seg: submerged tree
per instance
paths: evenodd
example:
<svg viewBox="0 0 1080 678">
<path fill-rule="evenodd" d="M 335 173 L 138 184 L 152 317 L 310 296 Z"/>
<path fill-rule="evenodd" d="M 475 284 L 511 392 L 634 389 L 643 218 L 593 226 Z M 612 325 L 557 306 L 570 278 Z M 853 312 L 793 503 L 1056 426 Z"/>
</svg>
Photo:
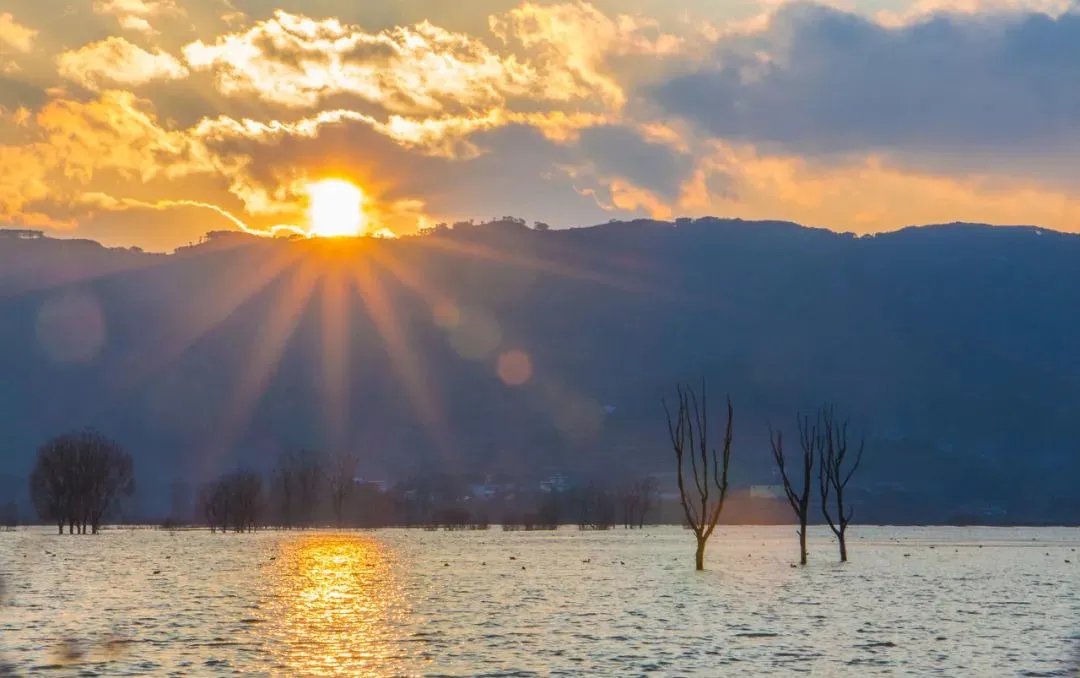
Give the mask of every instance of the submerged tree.
<svg viewBox="0 0 1080 678">
<path fill-rule="evenodd" d="M 340 526 L 342 522 L 344 503 L 353 490 L 355 485 L 356 468 L 358 463 L 358 457 L 354 452 L 341 450 L 331 456 L 326 469 L 326 478 L 335 525 Z"/>
<path fill-rule="evenodd" d="M 310 450 L 284 452 L 278 459 L 278 466 L 273 475 L 272 490 L 276 504 L 278 525 L 285 528 L 310 527 L 314 522 L 316 506 L 319 500 L 320 486 L 324 478 L 323 462 L 320 454 Z"/>
<path fill-rule="evenodd" d="M 618 499 L 622 512 L 622 517 L 624 528 L 642 528 L 647 517 L 655 505 L 658 491 L 657 480 L 652 476 L 623 484 L 618 491 Z"/>
<path fill-rule="evenodd" d="M 615 499 L 611 492 L 595 483 L 591 483 L 587 486 L 579 489 L 574 493 L 578 511 L 578 527 L 582 530 L 607 530 L 614 526 L 616 521 L 616 504 Z"/>
<path fill-rule="evenodd" d="M 830 528 L 838 540 L 841 562 L 847 562 L 846 530 L 853 515 L 853 509 L 850 505 L 845 508 L 844 492 L 849 482 L 861 463 L 865 440 L 860 440 L 853 462 L 848 460 L 848 421 L 839 422 L 836 418 L 833 410 L 830 406 L 822 409 L 821 418 L 822 431 L 820 444 L 821 462 L 819 466 L 819 481 L 823 514 Z M 835 519 L 830 508 L 830 499 L 835 507 Z"/>
<path fill-rule="evenodd" d="M 803 455 L 802 461 L 803 473 L 801 481 L 801 491 L 797 490 L 787 470 L 782 431 L 770 431 L 770 440 L 773 456 L 781 475 L 785 494 L 799 522 L 800 564 L 807 565 L 807 549 L 806 545 L 809 502 L 811 493 L 814 462 L 820 443 L 819 432 L 817 423 L 811 424 L 809 417 L 803 416 L 798 421 L 801 448 Z"/>
<path fill-rule="evenodd" d="M 253 532 L 258 528 L 263 511 L 262 478 L 257 472 L 240 470 L 223 476 L 217 480 L 206 485 L 201 489 L 199 497 L 200 509 L 211 532 L 231 530 L 238 533 Z"/>
<path fill-rule="evenodd" d="M 709 443 L 707 391 L 703 382 L 700 402 L 692 388 L 677 385 L 678 410 L 673 414 L 666 401 L 663 401 L 670 437 L 677 463 L 677 478 L 680 500 L 688 525 L 695 535 L 697 542 L 695 560 L 696 570 L 703 570 L 705 545 L 713 532 L 720 516 L 728 488 L 728 472 L 731 452 L 733 417 L 733 410 L 730 397 L 727 401 L 727 419 L 721 455 Z M 688 457 L 694 487 L 688 488 L 684 476 L 685 461 Z"/>
<path fill-rule="evenodd" d="M 49 441 L 40 448 L 30 478 L 30 492 L 32 501 L 40 517 L 55 523 L 60 534 L 67 523 L 69 534 L 85 534 L 88 528 L 96 534 L 109 511 L 114 508 L 121 496 L 128 496 L 134 492 L 133 462 L 131 456 L 112 440 L 95 431 L 88 430 L 63 435 Z"/>
</svg>

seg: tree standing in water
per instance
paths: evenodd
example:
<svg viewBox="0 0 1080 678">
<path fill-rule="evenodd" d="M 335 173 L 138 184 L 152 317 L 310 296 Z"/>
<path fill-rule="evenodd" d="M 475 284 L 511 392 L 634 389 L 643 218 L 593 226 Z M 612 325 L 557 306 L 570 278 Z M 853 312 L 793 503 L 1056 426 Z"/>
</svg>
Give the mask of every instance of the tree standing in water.
<svg viewBox="0 0 1080 678">
<path fill-rule="evenodd" d="M 821 440 L 817 421 L 811 425 L 809 417 L 804 416 L 797 419 L 803 456 L 802 462 L 803 472 L 801 483 L 801 491 L 797 491 L 788 472 L 783 447 L 782 431 L 770 431 L 770 440 L 773 456 L 781 475 L 785 494 L 799 521 L 800 565 L 807 565 L 807 549 L 806 544 L 809 502 L 811 493 L 813 469 L 815 458 L 820 446 Z"/>
<path fill-rule="evenodd" d="M 722 510 L 728 487 L 728 471 L 731 453 L 733 414 L 731 400 L 727 399 L 727 422 L 720 456 L 715 447 L 710 447 L 708 437 L 708 418 L 706 388 L 703 381 L 700 402 L 692 388 L 677 385 L 678 407 L 674 415 L 665 400 L 663 401 L 670 437 L 677 463 L 677 478 L 680 500 L 688 525 L 694 532 L 697 543 L 695 558 L 696 570 L 704 570 L 704 548 L 715 528 Z M 693 488 L 688 488 L 684 476 L 687 457 L 693 479 Z"/>
<path fill-rule="evenodd" d="M 108 512 L 116 507 L 122 497 L 131 495 L 135 490 L 132 457 L 115 442 L 92 429 L 66 434 L 50 440 L 39 448 L 30 479 L 30 493 L 32 501 L 42 519 L 55 522 L 61 534 L 66 523 L 70 534 L 85 534 L 88 528 L 93 534 L 97 534 Z"/>
<path fill-rule="evenodd" d="M 845 489 L 861 462 L 865 441 L 861 439 L 853 462 L 848 465 L 848 421 L 839 422 L 836 418 L 832 406 L 823 408 L 820 418 L 822 423 L 821 462 L 819 466 L 819 481 L 823 514 L 830 528 L 838 539 L 841 563 L 847 561 L 846 531 L 853 514 L 853 508 L 849 505 L 845 510 L 844 495 Z M 830 509 L 830 497 L 835 506 L 835 519 Z"/>
<path fill-rule="evenodd" d="M 342 524 L 345 501 L 352 492 L 355 486 L 356 469 L 359 461 L 358 456 L 350 450 L 339 450 L 331 456 L 325 470 L 331 506 L 336 526 L 340 527 Z"/>
</svg>

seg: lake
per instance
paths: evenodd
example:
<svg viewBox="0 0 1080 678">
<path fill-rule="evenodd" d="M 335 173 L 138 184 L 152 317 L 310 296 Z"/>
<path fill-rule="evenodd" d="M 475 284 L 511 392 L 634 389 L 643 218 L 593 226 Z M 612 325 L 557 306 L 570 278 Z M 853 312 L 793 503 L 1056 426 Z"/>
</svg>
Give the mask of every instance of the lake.
<svg viewBox="0 0 1080 678">
<path fill-rule="evenodd" d="M 17 676 L 48 670 L 54 675 L 152 674 L 395 675 L 781 675 L 803 672 L 819 675 L 1077 676 L 1080 640 L 1080 528 L 851 528 L 851 562 L 841 565 L 825 529 L 812 532 L 810 566 L 796 568 L 797 544 L 793 527 L 719 527 L 709 546 L 704 574 L 693 570 L 693 535 L 677 527 L 658 527 L 637 531 L 581 532 L 567 527 L 557 532 L 430 532 L 415 530 L 271 532 L 239 535 L 191 531 L 109 529 L 97 536 L 58 536 L 41 527 L 0 534 L 0 576 L 5 584 L 0 619 L 0 660 Z"/>
</svg>

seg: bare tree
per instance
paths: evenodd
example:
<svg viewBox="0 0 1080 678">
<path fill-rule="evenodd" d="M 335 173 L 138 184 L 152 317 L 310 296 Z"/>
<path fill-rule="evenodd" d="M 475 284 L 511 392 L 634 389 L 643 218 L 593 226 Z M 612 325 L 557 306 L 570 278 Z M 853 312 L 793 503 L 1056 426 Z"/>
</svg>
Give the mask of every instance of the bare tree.
<svg viewBox="0 0 1080 678">
<path fill-rule="evenodd" d="M 821 460 L 819 467 L 819 481 L 823 514 L 830 528 L 838 540 L 841 562 L 847 562 L 846 530 L 853 515 L 853 509 L 850 505 L 845 509 L 844 491 L 861 462 L 865 440 L 861 439 L 853 462 L 849 463 L 848 456 L 848 421 L 839 422 L 836 418 L 832 406 L 823 407 L 820 418 L 822 429 L 820 446 Z M 835 519 L 830 508 L 830 497 L 835 506 Z"/>
<path fill-rule="evenodd" d="M 733 419 L 733 410 L 730 397 L 727 401 L 727 420 L 721 453 L 718 457 L 716 448 L 709 445 L 707 395 L 703 381 L 700 402 L 692 388 L 677 385 L 678 408 L 674 416 L 666 401 L 663 401 L 669 433 L 677 463 L 677 478 L 681 504 L 689 527 L 693 530 L 697 541 L 695 560 L 697 570 L 704 570 L 704 553 L 707 541 L 712 535 L 721 513 L 728 488 L 728 473 L 731 451 Z M 685 458 L 688 458 L 693 480 L 693 488 L 689 489 L 684 478 Z"/>
<path fill-rule="evenodd" d="M 650 476 L 645 478 L 623 484 L 618 491 L 618 500 L 621 508 L 624 528 L 642 528 L 649 512 L 654 508 L 658 489 L 656 479 Z"/>
<path fill-rule="evenodd" d="M 575 492 L 578 510 L 578 527 L 582 530 L 608 530 L 616 524 L 616 501 L 610 492 L 595 483 L 591 483 L 587 486 L 579 489 Z"/>
<path fill-rule="evenodd" d="M 49 441 L 38 450 L 36 462 L 30 477 L 30 492 L 33 503 L 41 518 L 55 522 L 61 534 L 66 523 L 70 534 L 85 534 L 88 528 L 96 534 L 109 511 L 114 508 L 121 496 L 128 496 L 134 492 L 133 459 L 116 443 L 93 430 L 62 435 Z"/>
<path fill-rule="evenodd" d="M 796 490 L 787 470 L 785 454 L 783 448 L 783 431 L 770 431 L 770 440 L 773 456 L 781 475 L 785 494 L 799 522 L 800 564 L 807 565 L 807 549 L 806 544 L 809 503 L 811 493 L 814 462 L 821 442 L 817 423 L 811 423 L 809 417 L 804 416 L 797 418 L 800 436 L 800 444 L 803 455 L 802 461 L 803 473 L 801 484 L 801 492 Z"/>
<path fill-rule="evenodd" d="M 318 502 L 320 486 L 324 476 L 322 461 L 318 453 L 310 450 L 300 450 L 284 453 L 279 457 L 278 466 L 274 473 L 272 492 L 276 504 L 278 524 L 282 527 L 289 528 L 300 526 L 307 527 L 313 525 L 316 506 Z"/>
<path fill-rule="evenodd" d="M 228 489 L 230 511 L 232 518 L 232 527 L 235 532 L 252 532 L 257 529 L 262 507 L 262 479 L 259 474 L 251 471 L 238 471 L 225 478 Z"/>
<path fill-rule="evenodd" d="M 204 486 L 200 491 L 199 500 L 200 509 L 211 532 L 231 530 L 238 533 L 255 531 L 258 527 L 262 513 L 262 477 L 253 471 L 237 471 L 223 476 L 217 480 Z"/>
<path fill-rule="evenodd" d="M 199 508 L 208 527 L 213 534 L 219 527 L 224 533 L 227 520 L 227 498 L 225 492 L 225 486 L 219 481 L 204 485 L 200 490 L 198 500 Z"/>
<path fill-rule="evenodd" d="M 103 519 L 121 495 L 130 496 L 134 490 L 133 462 L 131 456 L 120 449 L 118 445 L 100 435 L 91 433 L 83 436 L 83 467 L 86 490 L 84 497 L 83 531 L 88 520 L 93 534 L 97 534 Z"/>
<path fill-rule="evenodd" d="M 341 526 L 344 503 L 347 498 L 354 488 L 358 457 L 354 452 L 342 450 L 334 454 L 330 459 L 326 469 L 326 476 L 333 515 L 337 526 Z"/>
<path fill-rule="evenodd" d="M 30 476 L 30 493 L 32 502 L 40 518 L 54 522 L 57 526 L 59 534 L 63 534 L 63 529 L 71 513 L 70 509 L 74 498 L 74 449 L 70 446 L 52 441 L 38 449 L 36 461 Z"/>
</svg>

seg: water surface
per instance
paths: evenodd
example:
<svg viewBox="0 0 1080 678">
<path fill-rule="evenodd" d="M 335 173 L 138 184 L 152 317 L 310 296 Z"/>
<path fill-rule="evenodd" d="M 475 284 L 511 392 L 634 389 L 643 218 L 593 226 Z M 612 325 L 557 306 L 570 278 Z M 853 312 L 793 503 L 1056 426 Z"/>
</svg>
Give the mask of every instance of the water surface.
<svg viewBox="0 0 1080 678">
<path fill-rule="evenodd" d="M 1080 621 L 1080 530 L 1063 528 L 852 528 L 851 562 L 841 566 L 825 532 L 812 534 L 810 567 L 793 568 L 797 545 L 791 527 L 719 527 L 707 554 L 707 573 L 694 573 L 692 535 L 669 526 L 641 531 L 579 532 L 434 532 L 394 530 L 367 532 L 266 532 L 250 535 L 215 535 L 202 531 L 108 530 L 97 536 L 58 536 L 40 528 L 0 534 L 0 574 L 5 582 L 4 607 L 0 609 L 0 659 L 16 674 L 107 674 L 436 675 L 579 674 L 786 675 L 801 671 L 819 675 L 1076 676 Z"/>
</svg>

